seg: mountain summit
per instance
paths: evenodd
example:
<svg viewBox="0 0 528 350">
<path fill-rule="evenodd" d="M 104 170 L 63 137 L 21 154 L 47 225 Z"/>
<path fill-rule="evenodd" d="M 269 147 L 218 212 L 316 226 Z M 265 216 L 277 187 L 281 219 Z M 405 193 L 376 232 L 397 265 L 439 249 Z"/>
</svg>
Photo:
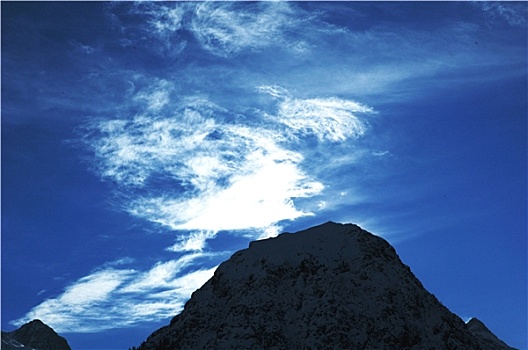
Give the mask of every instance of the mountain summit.
<svg viewBox="0 0 528 350">
<path fill-rule="evenodd" d="M 25 349 L 44 350 L 71 350 L 65 338 L 60 336 L 50 327 L 39 320 L 34 320 L 25 324 L 15 331 L 9 332 L 2 332 L 2 342 L 1 349 L 6 350 L 21 350 Z"/>
<path fill-rule="evenodd" d="M 142 350 L 189 349 L 439 349 L 479 349 L 494 350 L 511 349 L 475 322 L 468 326 L 439 302 L 436 297 L 427 291 L 386 241 L 352 224 L 343 225 L 330 222 L 295 234 L 284 233 L 275 238 L 252 242 L 247 249 L 241 250 L 219 266 L 213 277 L 192 295 L 181 314 L 174 317 L 170 324 L 154 332 L 138 349 Z"/>
</svg>

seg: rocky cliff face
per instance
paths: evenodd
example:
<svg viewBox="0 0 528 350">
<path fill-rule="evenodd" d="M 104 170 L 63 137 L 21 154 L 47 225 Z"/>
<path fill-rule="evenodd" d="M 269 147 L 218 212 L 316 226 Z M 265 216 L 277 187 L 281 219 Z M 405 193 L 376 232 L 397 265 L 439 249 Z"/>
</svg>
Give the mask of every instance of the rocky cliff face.
<svg viewBox="0 0 528 350">
<path fill-rule="evenodd" d="M 471 333 L 478 338 L 484 349 L 496 350 L 505 349 L 513 349 L 508 346 L 494 335 L 481 321 L 476 318 L 472 318 L 467 324 L 467 326 Z"/>
<path fill-rule="evenodd" d="M 34 320 L 22 326 L 17 330 L 10 332 L 2 332 L 2 350 L 21 350 L 25 349 L 46 350 L 71 350 L 71 349 L 66 340 L 60 336 L 51 328 L 39 320 Z"/>
<path fill-rule="evenodd" d="M 221 264 L 211 279 L 192 295 L 181 314 L 177 315 L 169 325 L 156 331 L 140 346 L 140 350 L 188 349 L 440 349 L 509 349 L 505 344 L 488 336 L 484 339 L 438 301 L 435 296 L 427 292 L 408 267 L 401 262 L 394 249 L 384 240 L 369 233 L 354 225 L 328 223 L 294 234 L 285 233 L 275 238 L 252 242 L 248 249 L 237 252 L 227 261 Z"/>
</svg>

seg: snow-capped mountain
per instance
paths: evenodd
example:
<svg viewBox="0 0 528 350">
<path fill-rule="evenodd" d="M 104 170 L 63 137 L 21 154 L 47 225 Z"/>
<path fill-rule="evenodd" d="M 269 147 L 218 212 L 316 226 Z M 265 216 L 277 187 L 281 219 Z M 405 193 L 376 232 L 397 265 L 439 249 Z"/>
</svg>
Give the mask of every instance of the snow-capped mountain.
<svg viewBox="0 0 528 350">
<path fill-rule="evenodd" d="M 50 327 L 39 320 L 34 320 L 11 332 L 2 332 L 1 336 L 2 340 L 1 345 L 1 350 L 21 350 L 25 349 L 44 350 L 71 350 L 65 338 L 60 336 Z"/>
<path fill-rule="evenodd" d="M 439 349 L 511 349 L 490 333 L 481 330 L 480 323 L 471 322 L 467 325 L 440 303 L 436 297 L 427 291 L 386 241 L 351 224 L 342 225 L 330 222 L 295 234 L 285 233 L 275 238 L 252 242 L 248 249 L 242 250 L 220 265 L 213 277 L 192 295 L 181 314 L 174 317 L 170 324 L 156 331 L 140 346 L 139 350 L 194 349 Z"/>
</svg>

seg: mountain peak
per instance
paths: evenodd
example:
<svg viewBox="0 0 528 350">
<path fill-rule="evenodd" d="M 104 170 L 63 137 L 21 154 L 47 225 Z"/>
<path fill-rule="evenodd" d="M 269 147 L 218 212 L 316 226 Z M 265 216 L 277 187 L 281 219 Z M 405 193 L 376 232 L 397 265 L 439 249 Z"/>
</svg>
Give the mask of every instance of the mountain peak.
<svg viewBox="0 0 528 350">
<path fill-rule="evenodd" d="M 477 336 L 471 332 L 461 319 L 452 313 L 424 288 L 408 267 L 402 263 L 393 247 L 383 239 L 368 232 L 355 225 L 329 222 L 297 233 L 284 233 L 274 238 L 251 242 L 248 248 L 235 253 L 230 259 L 220 265 L 211 279 L 192 295 L 181 314 L 174 317 L 170 324 L 153 333 L 141 346 L 141 350 L 242 348 L 310 349 L 317 348 L 440 349 L 484 349 L 483 344 Z M 497 343 L 496 349 L 509 349 Z"/>
<path fill-rule="evenodd" d="M 513 349 L 507 345 L 498 338 L 487 328 L 483 322 L 476 318 L 472 318 L 467 324 L 467 326 L 471 333 L 480 339 L 483 344 L 485 344 L 485 349 L 489 350 L 502 349 Z"/>
<path fill-rule="evenodd" d="M 66 340 L 60 336 L 50 327 L 45 324 L 39 319 L 35 319 L 23 325 L 17 330 L 10 332 L 2 332 L 2 349 L 8 350 L 13 349 L 31 349 L 29 348 L 40 350 L 71 350 L 71 349 Z"/>
<path fill-rule="evenodd" d="M 45 324 L 39 319 L 35 319 L 21 326 L 21 328 L 40 329 L 48 329 L 53 331 L 53 329 Z"/>
</svg>

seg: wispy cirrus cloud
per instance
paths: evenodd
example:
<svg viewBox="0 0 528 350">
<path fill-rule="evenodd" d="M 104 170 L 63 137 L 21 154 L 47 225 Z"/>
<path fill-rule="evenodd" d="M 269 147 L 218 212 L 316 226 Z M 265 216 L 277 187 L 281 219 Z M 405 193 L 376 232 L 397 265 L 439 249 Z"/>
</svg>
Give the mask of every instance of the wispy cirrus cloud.
<svg viewBox="0 0 528 350">
<path fill-rule="evenodd" d="M 153 4 L 146 2 L 109 6 L 109 16 L 125 36 L 122 40 L 123 45 L 130 46 L 135 42 L 145 42 L 145 35 L 159 42 L 164 49 L 161 53 L 168 56 L 180 54 L 187 46 L 189 41 L 189 33 L 198 42 L 201 48 L 211 54 L 222 57 L 230 57 L 245 51 L 253 51 L 272 46 L 286 48 L 296 52 L 305 51 L 309 45 L 305 40 L 299 38 L 298 32 L 309 22 L 314 22 L 313 14 L 308 16 L 291 4 L 284 2 L 269 3 L 265 2 L 244 3 L 214 2 L 181 3 L 177 2 L 161 4 Z M 140 26 L 130 26 L 124 23 L 131 16 L 140 21 Z"/>
<path fill-rule="evenodd" d="M 309 12 L 298 4 L 283 2 L 265 2 L 245 3 L 219 2 L 158 4 L 141 2 L 137 5 L 114 5 L 114 16 L 123 17 L 123 22 L 132 12 L 137 18 L 133 26 L 123 31 L 130 34 L 130 41 L 149 50 L 160 45 L 152 45 L 148 38 L 163 45 L 178 47 L 177 54 L 184 54 L 179 45 L 190 45 L 185 53 L 191 52 L 197 48 L 207 57 L 235 58 L 242 54 L 251 54 L 256 60 L 254 66 L 249 65 L 241 69 L 242 79 L 247 79 L 248 70 L 259 71 L 261 66 L 265 66 L 267 73 L 283 79 L 263 84 L 278 83 L 282 85 L 302 81 L 306 88 L 318 95 L 323 95 L 327 91 L 359 97 L 373 95 L 384 101 L 388 99 L 400 100 L 424 91 L 457 83 L 461 76 L 483 79 L 479 73 L 483 66 L 508 72 L 504 67 L 524 63 L 524 54 L 512 51 L 511 59 L 506 61 L 496 47 L 482 45 L 486 40 L 478 24 L 467 21 L 454 21 L 440 25 L 430 32 L 382 21 L 363 30 L 327 23 L 324 6 L 318 11 Z M 482 5 L 483 12 L 494 18 L 511 18 L 511 23 L 526 23 L 526 8 L 520 3 L 498 4 L 477 3 L 476 7 Z M 273 56 L 267 56 L 265 61 L 260 62 L 259 54 L 271 48 L 275 50 Z M 345 5 L 344 11 L 352 12 L 359 20 L 363 15 L 351 5 Z M 231 77 L 239 73 L 230 70 L 222 73 Z M 220 73 L 216 66 L 214 71 L 205 74 Z"/>
<path fill-rule="evenodd" d="M 128 326 L 142 322 L 157 320 L 173 316 L 180 311 L 192 292 L 205 283 L 212 275 L 216 266 L 185 271 L 191 266 L 210 257 L 210 255 L 201 253 L 182 255 L 182 258 L 157 263 L 147 271 L 142 272 L 135 269 L 121 269 L 106 266 L 72 283 L 58 296 L 46 300 L 32 309 L 23 317 L 10 323 L 19 326 L 34 319 L 41 319 L 51 326 L 58 332 L 65 333 L 70 332 L 89 333 Z M 120 264 L 125 263 L 129 259 L 125 259 Z"/>
<path fill-rule="evenodd" d="M 55 298 L 47 299 L 32 309 L 23 318 L 10 322 L 18 326 L 35 319 L 44 319 L 49 324 L 55 326 L 63 331 L 74 330 L 80 332 L 88 332 L 93 330 L 93 320 L 99 316 L 97 311 L 104 314 L 102 311 L 107 307 L 113 293 L 134 274 L 134 270 L 118 270 L 111 268 L 105 270 L 96 272 L 80 279 L 73 284 L 67 287 L 63 293 Z"/>
<path fill-rule="evenodd" d="M 120 289 L 120 293 L 124 293 L 143 292 L 166 288 L 172 286 L 172 282 L 176 279 L 176 275 L 182 270 L 192 264 L 192 262 L 198 258 L 204 257 L 204 254 L 200 253 L 195 253 L 182 256 L 179 260 L 172 260 L 165 262 L 160 262 L 154 265 L 149 271 L 138 274 L 135 280 Z"/>
<path fill-rule="evenodd" d="M 134 100 L 138 102 L 138 104 L 143 106 L 148 111 L 154 112 L 158 112 L 164 107 L 169 104 L 171 95 L 173 93 L 174 89 L 173 85 L 168 81 L 163 79 L 159 79 L 154 83 L 146 89 L 141 90 L 134 96 Z"/>
<path fill-rule="evenodd" d="M 365 133 L 367 124 L 360 116 L 369 113 L 373 113 L 372 108 L 353 101 L 340 99 L 335 97 L 327 98 L 300 99 L 291 97 L 288 92 L 281 88 L 276 86 L 261 86 L 258 90 L 268 93 L 279 100 L 275 118 L 295 133 L 305 134 L 313 134 L 321 141 L 327 140 L 336 142 L 345 140 L 351 137 L 359 137 Z"/>
<path fill-rule="evenodd" d="M 300 47 L 298 40 L 287 40 L 286 30 L 299 26 L 302 22 L 289 3 L 268 3 L 264 2 L 247 4 L 203 2 L 196 7 L 191 24 L 191 29 L 203 47 L 210 52 L 220 56 L 228 56 L 244 50 L 254 50 L 273 45 L 274 46 L 284 45 L 288 47 Z"/>
<path fill-rule="evenodd" d="M 178 252 L 199 251 L 203 251 L 206 246 L 206 241 L 214 237 L 216 233 L 215 231 L 207 231 L 203 230 L 201 231 L 194 231 L 187 234 L 188 235 L 178 237 L 176 243 L 166 249 L 167 251 Z"/>
<path fill-rule="evenodd" d="M 183 235 L 170 250 L 203 250 L 205 240 L 222 230 L 267 230 L 283 220 L 291 220 L 312 213 L 294 205 L 295 199 L 312 197 L 321 194 L 325 184 L 303 170 L 304 155 L 294 147 L 300 138 L 313 135 L 322 143 L 342 141 L 359 137 L 365 133 L 367 124 L 363 117 L 372 113 L 372 109 L 353 101 L 333 97 L 305 99 L 293 98 L 284 88 L 263 86 L 256 90 L 272 95 L 276 100 L 276 107 L 273 111 L 261 112 L 261 117 L 266 119 L 264 124 L 255 120 L 230 122 L 231 112 L 204 98 L 185 98 L 170 105 L 177 106 L 168 117 L 167 112 L 159 113 L 159 95 L 164 105 L 168 103 L 167 84 L 156 84 L 155 89 L 150 89 L 149 95 L 139 91 L 137 99 L 145 103 L 145 112 L 128 119 L 98 120 L 87 127 L 90 131 L 85 141 L 93 150 L 96 157 L 100 176 L 116 183 L 120 191 L 128 193 L 129 200 L 121 205 L 129 213 L 175 231 L 193 231 L 193 235 Z"/>
<path fill-rule="evenodd" d="M 526 25 L 528 22 L 528 8 L 524 2 L 484 2 L 474 1 L 473 4 L 478 7 L 482 9 L 482 11 L 490 17 L 494 19 L 499 19 L 504 21 L 513 26 L 517 26 L 521 27 Z"/>
</svg>

